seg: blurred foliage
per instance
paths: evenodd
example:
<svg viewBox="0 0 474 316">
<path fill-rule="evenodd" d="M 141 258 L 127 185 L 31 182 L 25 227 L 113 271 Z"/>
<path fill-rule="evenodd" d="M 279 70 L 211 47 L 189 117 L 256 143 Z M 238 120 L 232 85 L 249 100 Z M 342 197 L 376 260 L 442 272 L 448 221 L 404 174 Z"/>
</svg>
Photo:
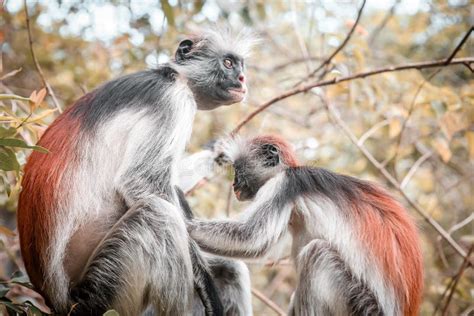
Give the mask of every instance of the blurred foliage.
<svg viewBox="0 0 474 316">
<path fill-rule="evenodd" d="M 290 88 L 321 63 L 345 37 L 355 18 L 359 3 L 355 1 L 234 1 L 116 1 L 102 2 L 70 0 L 66 1 L 30 1 L 29 8 L 33 45 L 39 63 L 62 105 L 66 107 L 83 94 L 113 77 L 154 66 L 171 58 L 175 45 L 183 35 L 203 25 L 218 23 L 237 29 L 250 27 L 260 34 L 263 40 L 248 63 L 250 95 L 246 103 L 209 112 L 198 112 L 189 151 L 197 151 L 207 142 L 229 131 L 256 106 Z M 324 89 L 353 133 L 367 138 L 364 144 L 385 167 L 401 182 L 414 165 L 420 161 L 404 189 L 467 250 L 474 241 L 473 207 L 474 115 L 474 84 L 472 72 L 466 67 L 459 65 L 440 69 L 414 70 L 390 73 L 329 86 Z M 4 1 L 0 17 L 1 62 L 0 73 L 0 312 L 38 314 L 37 306 L 47 311 L 41 298 L 32 290 L 26 280 L 10 274 L 23 270 L 15 228 L 15 213 L 23 166 L 31 150 L 46 150 L 33 146 L 58 113 L 42 84 L 31 55 L 22 2 L 17 0 Z M 382 66 L 417 61 L 441 59 L 447 57 L 473 23 L 473 5 L 467 0 L 433 0 L 417 2 L 396 0 L 392 16 L 388 13 L 392 5 L 369 1 L 354 35 L 333 61 L 324 80 Z M 286 136 L 295 145 L 301 161 L 388 185 L 380 174 L 330 120 L 318 98 L 311 93 L 298 95 L 275 104 L 244 127 L 243 134 L 276 133 Z M 423 221 L 413 212 L 422 234 L 425 265 L 425 292 L 422 315 L 432 314 L 449 282 L 462 264 L 462 259 Z M 219 217 L 236 214 L 246 206 L 229 195 L 230 174 L 219 171 L 209 182 L 192 193 L 189 200 L 196 213 L 206 217 Z M 251 264 L 252 284 L 285 310 L 294 287 L 295 279 L 291 265 L 266 266 Z M 473 271 L 467 268 L 457 287 L 448 312 L 451 316 L 474 311 Z M 474 56 L 472 35 L 456 57 Z M 261 301 L 254 299 L 255 315 L 273 314 Z"/>
</svg>

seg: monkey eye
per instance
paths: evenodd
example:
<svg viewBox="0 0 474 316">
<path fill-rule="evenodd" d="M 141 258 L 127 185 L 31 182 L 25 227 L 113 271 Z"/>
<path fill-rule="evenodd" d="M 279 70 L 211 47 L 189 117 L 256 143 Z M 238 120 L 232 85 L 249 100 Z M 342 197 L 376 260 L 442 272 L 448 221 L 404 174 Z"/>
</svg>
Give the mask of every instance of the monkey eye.
<svg viewBox="0 0 474 316">
<path fill-rule="evenodd" d="M 277 166 L 280 162 L 279 153 L 278 148 L 276 147 L 271 144 L 266 144 L 261 147 L 263 161 L 263 165 L 266 167 L 273 167 Z"/>
<path fill-rule="evenodd" d="M 223 63 L 226 68 L 231 69 L 233 68 L 233 63 L 231 59 L 227 58 L 225 59 L 224 59 Z"/>
</svg>

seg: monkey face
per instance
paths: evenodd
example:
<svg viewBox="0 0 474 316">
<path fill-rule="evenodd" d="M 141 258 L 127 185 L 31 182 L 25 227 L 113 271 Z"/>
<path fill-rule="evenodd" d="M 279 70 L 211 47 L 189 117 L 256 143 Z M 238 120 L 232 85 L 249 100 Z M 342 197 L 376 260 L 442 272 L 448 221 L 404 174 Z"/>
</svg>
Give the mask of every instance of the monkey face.
<svg viewBox="0 0 474 316">
<path fill-rule="evenodd" d="M 259 189 L 271 178 L 285 167 L 280 163 L 280 154 L 278 148 L 272 144 L 257 144 L 245 154 L 237 159 L 234 163 L 235 173 L 233 186 L 235 195 L 239 201 L 251 200 L 255 197 Z"/>
<path fill-rule="evenodd" d="M 235 53 L 217 47 L 213 41 L 198 39 L 188 39 L 181 42 L 176 53 L 175 59 L 177 64 L 183 67 L 189 85 L 194 95 L 198 109 L 203 110 L 211 110 L 222 105 L 230 105 L 242 101 L 245 97 L 247 92 L 246 79 L 244 73 L 244 61 L 242 57 Z"/>
</svg>

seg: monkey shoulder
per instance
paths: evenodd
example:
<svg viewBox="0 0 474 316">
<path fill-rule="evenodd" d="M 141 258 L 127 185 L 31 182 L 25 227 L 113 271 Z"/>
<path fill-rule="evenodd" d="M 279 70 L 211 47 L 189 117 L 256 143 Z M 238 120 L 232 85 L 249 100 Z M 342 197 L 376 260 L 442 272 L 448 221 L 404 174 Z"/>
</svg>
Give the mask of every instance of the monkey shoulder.
<svg viewBox="0 0 474 316">
<path fill-rule="evenodd" d="M 339 174 L 323 168 L 303 166 L 301 167 L 293 167 L 286 170 L 287 189 L 293 200 L 294 199 L 302 195 L 315 194 L 319 194 L 327 197 L 332 200 L 338 200 L 339 197 L 344 196 L 344 197 L 353 196 L 358 190 L 360 186 L 365 184 L 367 182 L 348 176 Z"/>
<path fill-rule="evenodd" d="M 179 74 L 178 71 L 169 65 L 167 64 L 165 64 L 158 67 L 158 68 L 153 71 L 164 80 L 166 80 L 170 82 L 175 82 Z"/>
</svg>

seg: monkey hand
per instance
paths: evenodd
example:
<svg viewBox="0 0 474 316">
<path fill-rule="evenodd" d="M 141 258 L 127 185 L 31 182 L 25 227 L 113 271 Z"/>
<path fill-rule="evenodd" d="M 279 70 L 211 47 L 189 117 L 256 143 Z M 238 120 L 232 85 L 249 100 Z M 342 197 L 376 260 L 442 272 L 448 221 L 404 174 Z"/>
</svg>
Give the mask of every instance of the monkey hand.
<svg viewBox="0 0 474 316">
<path fill-rule="evenodd" d="M 222 138 L 215 141 L 212 148 L 214 153 L 214 161 L 217 165 L 222 166 L 230 165 L 233 162 L 231 158 L 228 154 L 229 150 L 228 151 L 230 139 L 226 138 Z"/>
</svg>

